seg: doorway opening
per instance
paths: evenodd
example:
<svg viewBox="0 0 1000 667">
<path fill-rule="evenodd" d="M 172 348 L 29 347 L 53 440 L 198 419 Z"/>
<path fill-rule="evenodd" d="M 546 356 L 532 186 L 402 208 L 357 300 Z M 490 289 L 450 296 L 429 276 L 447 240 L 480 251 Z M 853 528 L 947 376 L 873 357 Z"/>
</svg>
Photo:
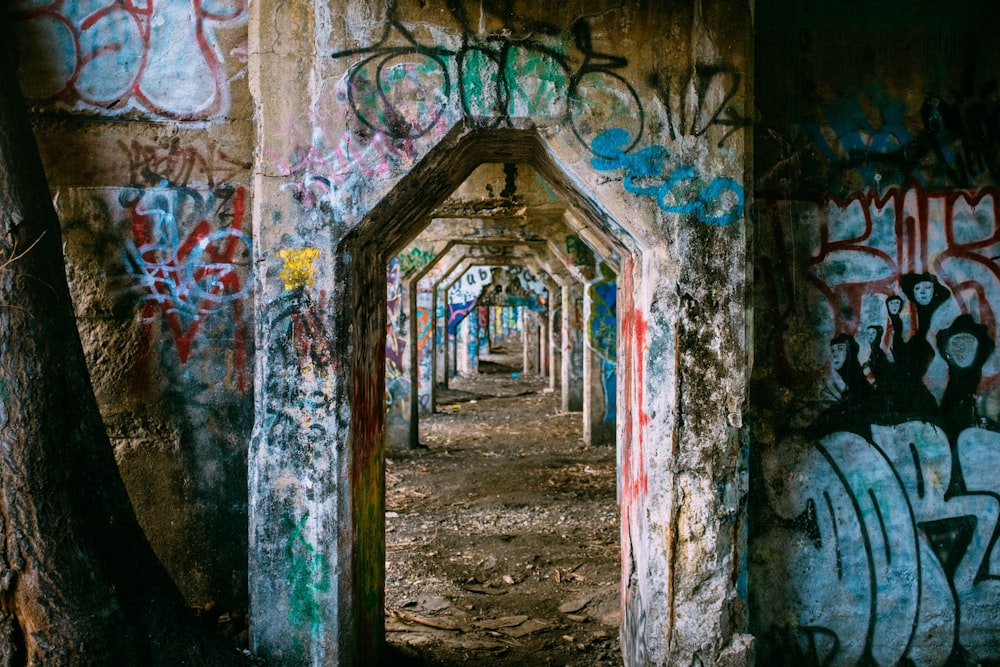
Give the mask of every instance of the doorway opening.
<svg viewBox="0 0 1000 667">
<path fill-rule="evenodd" d="M 533 168 L 558 196 L 581 226 L 573 230 L 597 243 L 629 290 L 622 295 L 627 302 L 633 285 L 641 285 L 642 247 L 591 197 L 579 191 L 534 131 L 506 129 L 458 133 L 454 142 L 443 142 L 430 152 L 341 244 L 338 257 L 349 273 L 354 306 L 349 313 L 352 342 L 348 355 L 351 363 L 351 424 L 348 450 L 350 529 L 340 544 L 352 569 L 350 614 L 358 656 L 381 656 L 385 639 L 385 573 L 386 553 L 385 494 L 396 472 L 386 470 L 385 427 L 385 373 L 386 309 L 385 268 L 428 224 L 436 207 L 461 185 L 480 164 L 524 164 Z M 624 380 L 614 393 L 616 405 L 626 405 L 626 416 L 617 428 L 612 470 L 629 470 L 631 457 L 638 455 L 630 440 L 635 429 L 628 427 L 627 405 L 635 401 L 637 390 Z M 628 579 L 618 579 L 611 604 L 619 611 L 602 615 L 603 621 L 626 622 L 628 598 L 620 589 Z M 628 368 L 636 363 L 636 350 L 618 337 L 613 344 L 619 364 Z M 501 583 L 525 581 L 523 572 L 503 571 L 486 556 L 475 567 L 492 566 Z M 572 462 L 564 477 L 580 476 L 584 482 L 603 473 L 585 461 L 581 466 Z M 534 553 L 515 557 L 512 567 L 522 566 L 525 572 L 549 569 L 550 563 L 537 564 Z M 574 564 L 552 564 L 545 576 L 576 581 Z M 492 584 L 486 570 L 475 570 L 465 577 L 468 586 Z M 619 495 L 619 505 L 611 510 L 615 527 L 623 525 L 622 513 L 634 510 Z M 569 282 L 562 283 L 561 304 L 573 303 Z M 465 568 L 464 550 L 456 547 L 448 557 Z M 574 646 L 588 646 L 569 633 L 558 639 Z M 554 267 L 549 273 L 554 284 L 567 279 Z M 546 486 L 560 487 L 561 482 L 550 475 L 543 480 Z M 484 459 L 493 458 L 489 449 L 479 449 L 474 456 Z M 564 330 L 569 319 L 564 306 L 561 319 Z M 585 605 L 573 611 L 558 612 L 578 616 Z M 452 521 L 459 522 L 461 510 L 452 513 Z M 608 548 L 603 544 L 598 537 L 593 546 Z M 578 602 L 566 599 L 567 610 Z M 489 403 L 486 398 L 466 407 Z M 538 378 L 541 390 L 548 378 Z M 560 518 L 555 516 L 553 527 L 558 529 Z M 617 537 L 611 546 L 620 550 Z M 554 414 L 546 414 L 551 427 Z M 504 502 L 512 502 L 513 491 Z M 611 627 L 609 636 L 619 632 Z"/>
</svg>

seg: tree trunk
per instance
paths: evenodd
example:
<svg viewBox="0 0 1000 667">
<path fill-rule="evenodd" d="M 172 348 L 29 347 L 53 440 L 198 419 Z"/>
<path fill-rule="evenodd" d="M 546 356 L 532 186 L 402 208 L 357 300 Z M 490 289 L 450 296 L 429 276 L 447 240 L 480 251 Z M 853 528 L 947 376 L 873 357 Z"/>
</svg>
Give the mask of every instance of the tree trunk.
<svg viewBox="0 0 1000 667">
<path fill-rule="evenodd" d="M 199 625 L 151 549 L 138 524 L 116 466 L 89 379 L 65 277 L 59 227 L 15 75 L 7 37 L 0 49 L 0 665 L 246 665 L 246 658 Z"/>
</svg>

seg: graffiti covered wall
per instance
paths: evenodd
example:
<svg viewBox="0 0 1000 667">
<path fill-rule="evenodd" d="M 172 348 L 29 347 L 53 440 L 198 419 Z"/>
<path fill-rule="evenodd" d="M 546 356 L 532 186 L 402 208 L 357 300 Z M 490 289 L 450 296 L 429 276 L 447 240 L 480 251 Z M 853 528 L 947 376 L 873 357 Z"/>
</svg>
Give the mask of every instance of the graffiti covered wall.
<svg viewBox="0 0 1000 667">
<path fill-rule="evenodd" d="M 1000 432 L 1000 357 L 996 350 L 1000 279 L 1000 192 L 997 188 L 997 90 L 1000 62 L 979 50 L 973 16 L 909 6 L 906 12 L 877 11 L 830 34 L 827 13 L 811 16 L 784 5 L 758 37 L 758 49 L 784 58 L 790 33 L 808 48 L 796 73 L 757 72 L 764 126 L 758 128 L 758 250 L 756 258 L 756 364 L 751 401 L 756 405 L 751 456 L 753 482 L 750 575 L 751 623 L 769 665 L 993 664 L 1000 655 L 1000 548 L 1000 489 L 995 479 Z M 922 24 L 926 39 L 913 41 L 900 20 Z M 766 102 L 777 89 L 798 91 L 779 106 Z M 847 59 L 840 47 L 849 40 L 857 46 Z"/>
<path fill-rule="evenodd" d="M 29 103 L 50 188 L 63 226 L 67 271 L 95 390 L 126 487 L 148 539 L 192 606 L 213 602 L 221 609 L 239 609 L 247 605 L 247 450 L 253 419 L 253 327 L 249 92 L 245 82 L 248 4 L 245 0 L 214 0 L 206 2 L 12 2 L 3 20 L 12 22 L 17 42 L 20 84 Z"/>
</svg>

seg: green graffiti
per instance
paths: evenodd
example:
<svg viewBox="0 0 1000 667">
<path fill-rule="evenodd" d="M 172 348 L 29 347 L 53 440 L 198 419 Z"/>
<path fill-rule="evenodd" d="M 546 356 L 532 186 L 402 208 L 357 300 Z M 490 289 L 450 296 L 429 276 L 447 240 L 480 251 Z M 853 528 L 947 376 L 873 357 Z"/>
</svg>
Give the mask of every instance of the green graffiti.
<svg viewBox="0 0 1000 667">
<path fill-rule="evenodd" d="M 434 255 L 433 251 L 423 249 L 414 247 L 407 251 L 405 251 L 398 256 L 398 263 L 399 269 L 404 276 L 424 267 L 433 259 Z"/>
<path fill-rule="evenodd" d="M 515 46 L 511 51 L 511 56 L 507 61 L 505 76 L 511 95 L 507 112 L 512 115 L 525 114 L 534 114 L 548 118 L 559 118 L 565 113 L 569 92 L 570 76 L 557 58 L 565 54 L 549 54 Z"/>
<path fill-rule="evenodd" d="M 566 250 L 570 258 L 574 265 L 583 267 L 586 266 L 593 266 L 596 260 L 592 250 L 577 235 L 571 234 L 566 237 L 565 242 Z"/>
<path fill-rule="evenodd" d="M 321 623 L 321 605 L 318 596 L 329 592 L 331 587 L 329 572 L 329 565 L 325 556 L 317 551 L 315 546 L 309 543 L 304 534 L 304 529 L 309 516 L 308 511 L 296 522 L 287 512 L 282 515 L 282 526 L 289 534 L 285 547 L 285 558 L 289 565 L 290 601 L 289 618 L 290 624 L 294 627 L 308 626 L 311 635 L 318 635 Z"/>
</svg>

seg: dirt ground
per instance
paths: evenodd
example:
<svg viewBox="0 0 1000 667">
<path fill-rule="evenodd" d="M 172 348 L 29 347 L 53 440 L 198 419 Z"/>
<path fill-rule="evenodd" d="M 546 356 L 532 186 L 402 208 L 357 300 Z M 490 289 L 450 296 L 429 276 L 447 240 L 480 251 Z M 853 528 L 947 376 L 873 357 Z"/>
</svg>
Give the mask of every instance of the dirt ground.
<svg viewBox="0 0 1000 667">
<path fill-rule="evenodd" d="M 481 357 L 479 377 L 454 379 L 447 390 L 439 390 L 436 413 L 420 421 L 421 449 L 388 451 L 386 467 L 387 551 L 386 618 L 389 665 L 434 666 L 469 665 L 564 666 L 619 665 L 619 537 L 615 484 L 615 453 L 613 445 L 588 448 L 582 441 L 582 413 L 561 413 L 558 393 L 548 392 L 545 378 L 520 376 L 520 350 L 510 345 Z"/>
</svg>

